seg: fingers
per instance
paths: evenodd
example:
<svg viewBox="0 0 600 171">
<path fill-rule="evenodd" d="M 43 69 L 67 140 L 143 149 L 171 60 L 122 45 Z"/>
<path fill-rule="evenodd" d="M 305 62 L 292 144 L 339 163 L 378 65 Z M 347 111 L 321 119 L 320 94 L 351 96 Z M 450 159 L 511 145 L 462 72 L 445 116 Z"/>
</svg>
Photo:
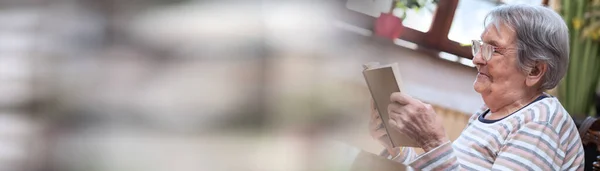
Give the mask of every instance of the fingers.
<svg viewBox="0 0 600 171">
<path fill-rule="evenodd" d="M 406 105 L 409 104 L 417 102 L 415 101 L 417 100 L 408 95 L 400 92 L 395 92 L 391 94 L 390 99 L 391 102 L 395 102 L 402 105 Z"/>
<path fill-rule="evenodd" d="M 391 103 L 393 104 L 388 105 L 388 111 L 390 122 L 393 121 L 394 124 L 390 123 L 387 123 L 394 126 L 398 126 L 400 124 L 404 123 L 407 119 L 407 114 L 408 114 L 406 110 L 407 108 L 407 106 L 403 106 L 399 104 L 395 103 Z"/>
<path fill-rule="evenodd" d="M 387 132 L 383 129 L 373 132 L 372 136 L 373 136 L 374 139 L 379 139 L 383 137 L 387 136 Z"/>
<path fill-rule="evenodd" d="M 393 151 L 394 148 L 392 144 L 391 145 L 391 140 L 389 136 L 387 134 L 382 136 L 377 139 L 380 144 L 385 147 L 385 148 L 388 152 Z M 389 153 L 391 154 L 397 154 L 393 156 L 396 156 L 398 154 L 396 153 Z"/>
<path fill-rule="evenodd" d="M 394 119 L 390 118 L 388 121 L 388 124 L 395 127 L 399 124 L 394 120 Z"/>
<path fill-rule="evenodd" d="M 382 136 L 386 136 L 387 134 L 386 130 L 384 129 L 384 125 L 381 120 L 373 122 L 369 125 L 370 129 L 371 135 L 374 139 L 378 139 L 382 137 Z"/>
<path fill-rule="evenodd" d="M 426 110 L 433 110 L 433 106 L 429 104 L 425 103 L 424 105 Z"/>
<path fill-rule="evenodd" d="M 379 118 L 375 118 L 371 120 L 370 123 L 371 126 L 370 127 L 375 130 L 380 129 L 378 128 L 383 127 L 379 125 L 383 125 L 382 122 L 383 121 Z"/>
<path fill-rule="evenodd" d="M 392 103 L 388 105 L 388 109 L 387 110 L 390 118 L 389 119 L 394 121 L 396 127 L 397 126 L 402 126 L 402 124 L 407 122 L 411 122 L 415 119 L 420 117 L 423 114 L 425 114 L 433 110 L 432 106 L 429 104 L 424 103 L 420 101 L 409 97 L 408 101 L 413 101 L 409 103 L 404 105 L 397 103 Z M 403 98 L 405 97 L 400 97 Z"/>
<path fill-rule="evenodd" d="M 376 122 L 375 126 L 375 130 L 380 130 L 384 129 L 385 125 L 384 125 L 382 120 L 380 119 L 379 118 Z"/>
<path fill-rule="evenodd" d="M 373 110 L 377 110 L 376 105 L 373 99 L 371 99 L 371 109 Z"/>
<path fill-rule="evenodd" d="M 371 120 L 374 120 L 379 118 L 380 116 L 377 110 L 372 110 L 371 113 L 371 117 L 370 115 Z"/>
<path fill-rule="evenodd" d="M 401 130 L 403 127 L 403 122 L 399 121 L 394 120 L 396 119 L 391 119 L 391 117 L 388 122 L 388 125 L 389 123 L 392 127 L 398 129 L 396 130 Z"/>
<path fill-rule="evenodd" d="M 377 112 L 372 112 L 369 124 L 369 128 L 373 137 L 373 138 L 377 139 L 382 137 L 383 136 L 387 135 L 387 133 L 384 128 L 384 125 L 382 120 Z"/>
<path fill-rule="evenodd" d="M 371 130 L 376 131 L 383 129 L 384 129 L 384 125 L 382 120 L 378 118 L 378 119 L 373 120 L 370 125 L 371 129 Z"/>
<path fill-rule="evenodd" d="M 407 112 L 405 111 L 409 106 L 408 107 L 397 103 L 392 103 L 388 105 L 388 109 L 387 109 L 390 119 L 393 119 L 398 121 L 399 117 L 401 117 L 405 114 L 402 114 Z"/>
<path fill-rule="evenodd" d="M 433 108 L 431 105 L 424 103 L 419 100 L 415 99 L 408 95 L 400 92 L 396 92 L 391 94 L 390 99 L 393 103 L 389 104 L 392 105 L 396 104 L 400 106 L 394 108 L 395 112 L 400 113 L 406 112 L 411 113 L 423 113 L 428 110 L 432 110 Z M 388 106 L 388 112 L 390 112 L 390 106 Z"/>
</svg>

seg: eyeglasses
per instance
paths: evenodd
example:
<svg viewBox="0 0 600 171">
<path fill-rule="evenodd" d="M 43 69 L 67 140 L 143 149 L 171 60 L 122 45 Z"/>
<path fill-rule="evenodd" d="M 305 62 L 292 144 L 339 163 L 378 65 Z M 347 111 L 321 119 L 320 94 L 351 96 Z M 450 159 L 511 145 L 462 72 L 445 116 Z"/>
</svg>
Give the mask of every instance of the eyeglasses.
<svg viewBox="0 0 600 171">
<path fill-rule="evenodd" d="M 476 56 L 477 53 L 481 53 L 482 56 L 485 61 L 490 61 L 493 54 L 493 53 L 499 50 L 505 49 L 507 48 L 502 48 L 496 47 L 492 45 L 485 43 L 480 40 L 472 40 L 472 52 L 473 56 Z"/>
</svg>

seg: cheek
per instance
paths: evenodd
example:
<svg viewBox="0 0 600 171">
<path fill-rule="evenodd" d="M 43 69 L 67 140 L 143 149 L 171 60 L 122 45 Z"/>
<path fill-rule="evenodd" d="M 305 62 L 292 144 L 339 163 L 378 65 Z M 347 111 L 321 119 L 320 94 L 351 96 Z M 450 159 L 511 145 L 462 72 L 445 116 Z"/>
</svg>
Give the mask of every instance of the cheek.
<svg viewBox="0 0 600 171">
<path fill-rule="evenodd" d="M 493 79 L 494 86 L 508 87 L 512 87 L 515 86 L 520 83 L 524 83 L 525 77 L 525 75 L 517 68 L 516 64 L 513 64 L 508 62 L 506 63 L 500 63 L 500 65 L 497 65 L 489 66 L 489 72 Z"/>
<path fill-rule="evenodd" d="M 509 67 L 510 65 L 510 61 L 498 60 L 488 64 L 488 69 L 489 75 L 493 78 L 494 82 L 499 81 L 504 81 L 508 79 L 515 68 L 516 67 Z"/>
</svg>

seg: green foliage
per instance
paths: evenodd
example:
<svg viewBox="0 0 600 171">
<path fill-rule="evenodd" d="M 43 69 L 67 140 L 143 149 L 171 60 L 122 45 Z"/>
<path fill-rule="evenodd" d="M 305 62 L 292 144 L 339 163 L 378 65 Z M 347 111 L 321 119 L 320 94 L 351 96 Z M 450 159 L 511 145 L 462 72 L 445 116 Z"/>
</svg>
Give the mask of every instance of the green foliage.
<svg viewBox="0 0 600 171">
<path fill-rule="evenodd" d="M 439 0 L 394 0 L 396 1 L 395 8 L 404 10 L 403 11 L 403 15 L 399 17 L 404 19 L 406 16 L 406 11 L 409 11 L 407 10 L 412 9 L 418 11 L 424 8 L 428 7 L 428 5 L 433 4 L 438 4 L 439 2 Z M 435 10 L 434 9 L 426 8 L 429 9 L 431 11 Z"/>
<path fill-rule="evenodd" d="M 593 98 L 600 76 L 600 41 L 598 41 L 600 34 L 598 30 L 600 29 L 599 21 L 600 15 L 600 0 L 561 0 L 561 8 L 559 12 L 563 17 L 569 28 L 570 40 L 570 59 L 567 74 L 559 86 L 559 99 L 564 106 L 571 115 L 588 115 L 592 114 L 590 110 L 594 104 Z"/>
<path fill-rule="evenodd" d="M 585 38 L 587 37 L 591 38 L 595 41 L 596 41 L 600 40 L 600 0 L 591 0 L 588 2 L 587 9 L 583 16 L 583 18 L 576 20 L 582 23 L 577 23 L 581 25 L 582 25 L 582 31 L 581 36 Z"/>
</svg>

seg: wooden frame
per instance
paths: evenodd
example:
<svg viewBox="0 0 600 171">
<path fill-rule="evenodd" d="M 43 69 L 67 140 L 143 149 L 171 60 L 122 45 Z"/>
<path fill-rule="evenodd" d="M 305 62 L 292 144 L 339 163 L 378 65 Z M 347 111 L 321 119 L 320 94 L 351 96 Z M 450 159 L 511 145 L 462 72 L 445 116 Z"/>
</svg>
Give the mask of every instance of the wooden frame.
<svg viewBox="0 0 600 171">
<path fill-rule="evenodd" d="M 450 40 L 448 36 L 454 17 L 454 15 L 458 6 L 459 0 L 440 0 L 435 11 L 434 18 L 429 30 L 428 32 L 423 32 L 407 27 L 406 26 L 402 34 L 399 38 L 416 44 L 426 48 L 450 53 L 462 57 L 472 59 L 472 56 L 470 47 L 461 46 L 460 43 Z M 360 27 L 373 30 L 373 24 L 376 18 L 346 9 L 339 14 L 339 16 L 342 20 Z M 543 0 L 542 2 L 543 6 L 548 4 L 548 0 Z M 340 5 L 345 7 L 345 0 L 343 0 L 343 4 Z"/>
<path fill-rule="evenodd" d="M 404 32 L 401 36 L 400 39 L 406 40 L 428 48 L 435 49 L 441 51 L 446 52 L 462 57 L 472 59 L 472 56 L 470 47 L 461 46 L 460 43 L 450 40 L 448 36 L 454 17 L 456 11 L 458 6 L 459 0 L 439 0 L 438 6 L 434 15 L 434 19 L 432 23 L 429 31 L 424 33 L 407 27 Z M 548 4 L 548 0 L 543 0 L 542 2 L 543 6 Z"/>
<path fill-rule="evenodd" d="M 434 19 L 428 32 L 422 32 L 406 27 L 403 34 L 401 35 L 400 39 L 406 40 L 428 48 L 434 49 L 454 54 L 461 57 L 472 58 L 471 52 L 470 48 L 461 46 L 459 43 L 452 41 L 448 39 L 448 34 L 450 30 L 456 9 L 458 5 L 458 0 L 440 0 L 440 1 L 434 15 Z"/>
</svg>

